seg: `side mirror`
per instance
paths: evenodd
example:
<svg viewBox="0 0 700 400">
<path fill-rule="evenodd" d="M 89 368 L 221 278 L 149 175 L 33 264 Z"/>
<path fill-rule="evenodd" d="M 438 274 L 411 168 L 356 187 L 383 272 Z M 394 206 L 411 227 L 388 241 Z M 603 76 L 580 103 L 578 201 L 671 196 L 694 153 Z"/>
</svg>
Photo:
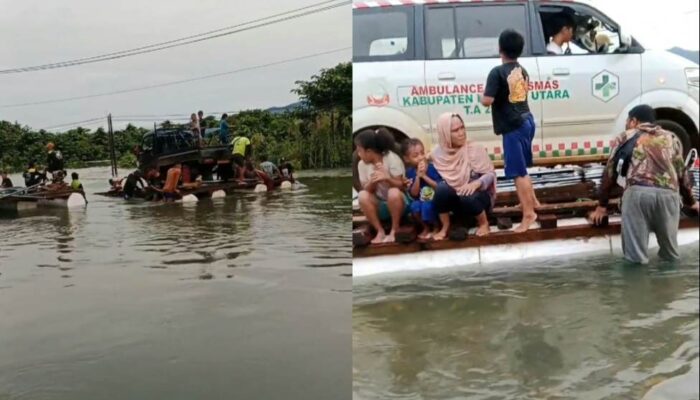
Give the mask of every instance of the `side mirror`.
<svg viewBox="0 0 700 400">
<path fill-rule="evenodd" d="M 632 37 L 628 34 L 621 32 L 620 33 L 620 41 L 621 47 L 626 48 L 630 48 L 632 45 Z"/>
</svg>

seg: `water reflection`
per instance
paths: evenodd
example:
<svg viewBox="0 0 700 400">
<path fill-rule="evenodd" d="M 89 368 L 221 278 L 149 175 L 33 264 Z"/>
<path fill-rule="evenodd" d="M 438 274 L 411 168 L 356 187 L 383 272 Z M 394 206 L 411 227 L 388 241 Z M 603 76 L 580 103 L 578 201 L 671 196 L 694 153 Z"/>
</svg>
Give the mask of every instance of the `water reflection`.
<svg viewBox="0 0 700 400">
<path fill-rule="evenodd" d="M 81 171 L 90 202 L 86 210 L 39 210 L 19 218 L 0 219 L 0 346 L 0 397 L 60 400 L 156 398 L 179 399 L 208 398 L 238 398 L 341 399 L 350 397 L 350 349 L 351 268 L 349 178 L 302 178 L 309 188 L 293 193 L 246 194 L 185 205 L 141 203 L 89 195 L 104 189 L 108 169 Z"/>
<path fill-rule="evenodd" d="M 640 398 L 655 384 L 687 372 L 698 358 L 697 334 L 690 333 L 698 326 L 698 249 L 686 249 L 684 265 L 659 264 L 648 267 L 633 267 L 599 257 L 558 266 L 553 262 L 533 268 L 515 265 L 509 273 L 481 276 L 466 273 L 371 283 L 354 288 L 353 338 L 354 391 L 358 398 L 368 399 L 393 397 L 444 399 L 462 397 L 479 399 L 502 398 L 537 399 L 612 398 Z"/>
</svg>

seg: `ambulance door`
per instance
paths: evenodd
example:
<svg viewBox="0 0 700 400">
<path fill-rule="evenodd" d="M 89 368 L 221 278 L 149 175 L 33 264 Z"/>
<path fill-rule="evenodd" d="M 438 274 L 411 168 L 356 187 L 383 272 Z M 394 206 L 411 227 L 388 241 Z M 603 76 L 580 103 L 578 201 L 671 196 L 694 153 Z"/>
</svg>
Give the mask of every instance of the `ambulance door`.
<svg viewBox="0 0 700 400">
<path fill-rule="evenodd" d="M 536 96 L 542 103 L 544 145 L 540 155 L 545 157 L 599 155 L 608 153 L 610 140 L 619 132 L 615 132 L 615 122 L 628 105 L 641 95 L 641 55 L 624 52 L 621 48 L 619 26 L 611 20 L 590 6 L 570 2 L 564 6 L 547 4 L 536 5 L 535 17 L 545 33 L 551 31 L 546 22 L 557 12 L 571 12 L 577 23 L 578 40 L 570 44 L 572 54 L 558 55 L 541 54 L 537 59 L 544 84 L 534 89 L 530 96 Z M 539 40 L 544 44 L 546 35 L 542 35 Z"/>
<path fill-rule="evenodd" d="M 514 29 L 525 36 L 525 49 L 519 61 L 529 73 L 531 82 L 539 80 L 539 75 L 536 59 L 532 56 L 529 41 L 528 4 L 524 2 L 512 3 L 459 3 L 435 4 L 425 7 L 426 74 L 426 86 L 421 92 L 411 93 L 415 101 L 428 104 L 431 120 L 435 121 L 442 112 L 458 112 L 464 116 L 469 138 L 485 145 L 495 159 L 502 159 L 501 138 L 494 133 L 490 108 L 483 107 L 480 102 L 488 74 L 492 68 L 501 64 L 498 47 L 498 37 L 504 29 Z M 529 105 L 538 122 L 540 114 L 540 103 L 529 99 Z M 433 137 L 436 132 L 433 126 Z"/>
</svg>

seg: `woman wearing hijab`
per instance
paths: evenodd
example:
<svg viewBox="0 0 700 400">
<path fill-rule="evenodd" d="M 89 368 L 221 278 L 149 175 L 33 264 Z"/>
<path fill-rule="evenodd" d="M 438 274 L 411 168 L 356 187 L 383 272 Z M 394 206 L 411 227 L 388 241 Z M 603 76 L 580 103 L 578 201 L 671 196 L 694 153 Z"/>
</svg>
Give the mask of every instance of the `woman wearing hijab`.
<svg viewBox="0 0 700 400">
<path fill-rule="evenodd" d="M 432 153 L 433 164 L 441 175 L 444 181 L 439 184 L 433 200 L 434 209 L 438 213 L 442 226 L 440 232 L 433 236 L 434 240 L 443 240 L 447 235 L 450 225 L 450 212 L 463 216 L 474 216 L 478 222 L 477 236 L 483 236 L 489 234 L 489 225 L 487 215 L 487 211 L 491 210 L 495 202 L 496 186 L 496 177 L 493 164 L 484 147 L 468 141 L 463 120 L 458 114 L 450 113 L 443 113 L 437 120 L 438 141 L 439 145 Z"/>
</svg>

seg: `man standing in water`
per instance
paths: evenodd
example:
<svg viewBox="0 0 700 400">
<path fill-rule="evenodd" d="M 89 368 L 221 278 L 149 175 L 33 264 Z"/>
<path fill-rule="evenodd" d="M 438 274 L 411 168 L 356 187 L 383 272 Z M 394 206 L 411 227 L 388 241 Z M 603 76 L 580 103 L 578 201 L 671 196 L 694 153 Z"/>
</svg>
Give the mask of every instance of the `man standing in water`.
<svg viewBox="0 0 700 400">
<path fill-rule="evenodd" d="M 682 155 L 682 145 L 676 136 L 655 124 L 655 112 L 649 105 L 639 105 L 630 110 L 626 124 L 626 130 L 614 140 L 612 152 L 601 181 L 599 196 L 599 205 L 589 218 L 596 224 L 600 224 L 607 213 L 609 194 L 617 178 L 623 178 L 625 188 L 622 199 L 622 246 L 625 259 L 632 262 L 644 264 L 648 263 L 648 244 L 650 232 L 655 232 L 659 246 L 659 256 L 666 260 L 679 260 L 677 238 L 681 202 L 698 212 L 698 203 L 693 197 L 689 178 Z"/>
<path fill-rule="evenodd" d="M 177 163 L 168 169 L 165 183 L 162 190 L 164 199 L 164 201 L 169 202 L 174 201 L 179 193 L 178 186 L 180 179 L 182 171 L 182 163 Z"/>
</svg>

